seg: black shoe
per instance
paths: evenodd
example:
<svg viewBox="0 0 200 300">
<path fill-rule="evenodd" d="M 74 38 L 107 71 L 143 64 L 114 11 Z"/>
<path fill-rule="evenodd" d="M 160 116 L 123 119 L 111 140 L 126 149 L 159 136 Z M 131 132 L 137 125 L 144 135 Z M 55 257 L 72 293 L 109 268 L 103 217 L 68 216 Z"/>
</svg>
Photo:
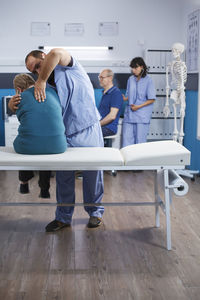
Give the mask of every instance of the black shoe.
<svg viewBox="0 0 200 300">
<path fill-rule="evenodd" d="M 48 224 L 45 228 L 46 232 L 54 232 L 59 230 L 65 227 L 69 227 L 72 225 L 70 224 L 65 223 L 55 220 L 54 220 Z"/>
<path fill-rule="evenodd" d="M 102 222 L 102 219 L 98 217 L 92 216 L 90 216 L 89 221 L 87 225 L 88 228 L 94 228 L 100 226 Z"/>
<path fill-rule="evenodd" d="M 29 193 L 29 188 L 28 183 L 24 183 L 26 184 L 20 184 L 19 192 L 23 194 L 25 194 Z"/>
<path fill-rule="evenodd" d="M 48 189 L 41 189 L 39 196 L 41 198 L 50 198 L 50 194 Z"/>
</svg>

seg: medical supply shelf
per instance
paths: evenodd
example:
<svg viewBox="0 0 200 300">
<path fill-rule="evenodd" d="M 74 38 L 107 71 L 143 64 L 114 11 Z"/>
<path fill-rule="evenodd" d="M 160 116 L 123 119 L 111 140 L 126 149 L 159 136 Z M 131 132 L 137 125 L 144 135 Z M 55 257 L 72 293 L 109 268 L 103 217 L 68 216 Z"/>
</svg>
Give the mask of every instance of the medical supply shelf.
<svg viewBox="0 0 200 300">
<path fill-rule="evenodd" d="M 170 111 L 170 115 L 166 118 L 164 117 L 163 110 L 165 105 L 166 97 L 166 67 L 168 63 L 172 60 L 171 54 L 171 50 L 147 49 L 145 52 L 145 61 L 149 69 L 149 73 L 148 73 L 151 77 L 154 83 L 156 91 L 156 100 L 154 104 L 150 126 L 150 130 L 147 139 L 153 141 L 151 140 L 155 140 L 172 139 L 173 135 L 174 123 L 174 115 L 172 103 L 171 99 L 169 105 Z M 177 119 L 178 121 L 178 127 L 179 125 L 180 118 L 179 116 L 179 110 Z"/>
</svg>

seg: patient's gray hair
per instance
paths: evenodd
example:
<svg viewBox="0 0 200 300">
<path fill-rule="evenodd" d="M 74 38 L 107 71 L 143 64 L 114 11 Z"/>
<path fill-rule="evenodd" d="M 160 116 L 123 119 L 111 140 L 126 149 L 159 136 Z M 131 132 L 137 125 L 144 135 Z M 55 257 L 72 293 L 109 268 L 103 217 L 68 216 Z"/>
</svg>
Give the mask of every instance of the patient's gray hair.
<svg viewBox="0 0 200 300">
<path fill-rule="evenodd" d="M 16 75 L 13 81 L 13 83 L 15 90 L 18 88 L 23 89 L 21 90 L 25 90 L 31 86 L 35 84 L 35 79 L 34 81 L 33 77 L 28 74 L 23 73 L 25 74 L 20 74 Z"/>
<path fill-rule="evenodd" d="M 104 71 L 108 74 L 106 75 L 110 77 L 110 75 L 113 79 L 114 75 L 114 74 L 112 70 L 110 69 L 106 69 L 102 70 Z"/>
</svg>

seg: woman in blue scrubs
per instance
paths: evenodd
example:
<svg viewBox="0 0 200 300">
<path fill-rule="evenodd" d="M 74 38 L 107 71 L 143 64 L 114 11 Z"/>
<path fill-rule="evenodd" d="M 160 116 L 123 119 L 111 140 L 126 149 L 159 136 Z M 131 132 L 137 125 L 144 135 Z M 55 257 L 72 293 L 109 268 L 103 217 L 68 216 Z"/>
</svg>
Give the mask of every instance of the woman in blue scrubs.
<svg viewBox="0 0 200 300">
<path fill-rule="evenodd" d="M 126 95 L 123 97 L 124 101 L 128 101 L 124 114 L 123 127 L 123 136 L 122 147 L 129 146 L 127 145 L 142 143 L 146 142 L 148 132 L 149 132 L 150 121 L 152 113 L 153 108 L 153 104 L 156 98 L 154 85 L 152 80 L 147 73 L 147 67 L 142 57 L 136 57 L 131 61 L 130 65 L 133 75 L 129 77 L 127 85 Z"/>
</svg>

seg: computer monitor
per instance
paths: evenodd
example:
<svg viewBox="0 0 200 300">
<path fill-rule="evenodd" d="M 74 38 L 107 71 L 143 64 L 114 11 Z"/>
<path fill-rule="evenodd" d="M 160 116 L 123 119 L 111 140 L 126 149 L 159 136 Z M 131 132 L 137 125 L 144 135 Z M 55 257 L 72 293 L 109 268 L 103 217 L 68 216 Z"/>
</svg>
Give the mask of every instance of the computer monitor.
<svg viewBox="0 0 200 300">
<path fill-rule="evenodd" d="M 8 104 L 9 100 L 13 97 L 11 96 L 5 96 L 2 98 L 3 102 L 2 100 L 3 110 L 2 108 L 3 115 L 3 119 L 5 120 L 9 117 L 15 114 L 15 112 L 13 112 L 9 109 Z"/>
</svg>

